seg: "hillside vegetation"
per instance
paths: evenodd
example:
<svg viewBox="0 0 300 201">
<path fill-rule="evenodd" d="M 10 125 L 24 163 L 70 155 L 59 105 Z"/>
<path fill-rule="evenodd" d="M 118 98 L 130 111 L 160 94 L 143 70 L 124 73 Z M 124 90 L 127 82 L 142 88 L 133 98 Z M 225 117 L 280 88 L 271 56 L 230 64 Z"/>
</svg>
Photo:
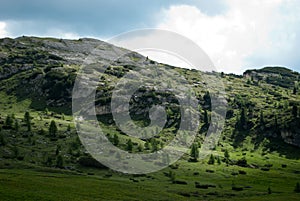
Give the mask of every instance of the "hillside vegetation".
<svg viewBox="0 0 300 201">
<path fill-rule="evenodd" d="M 197 156 L 211 122 L 211 96 L 215 95 L 215 91 L 208 91 L 206 80 L 201 79 L 204 72 L 174 67 L 158 63 L 133 52 L 93 39 L 66 40 L 49 38 L 21 37 L 16 39 L 0 38 L 0 200 L 7 200 L 284 200 L 299 200 L 300 183 L 300 110 L 299 73 L 280 67 L 267 67 L 262 69 L 247 70 L 243 76 L 206 71 L 205 76 L 221 79 L 224 84 L 226 93 L 225 97 L 228 105 L 225 124 L 221 138 L 206 159 L 200 161 Z M 91 157 L 82 144 L 77 134 L 72 115 L 72 93 L 74 82 L 85 59 L 96 47 L 101 49 L 101 62 L 107 67 L 105 71 L 100 73 L 96 96 L 97 119 L 108 139 L 116 146 L 126 151 L 137 153 L 150 153 L 164 148 L 174 137 L 180 125 L 181 114 L 178 101 L 172 91 L 166 92 L 157 91 L 154 84 L 140 87 L 130 101 L 130 114 L 135 123 L 141 127 L 149 125 L 149 111 L 151 106 L 164 104 L 168 120 L 163 130 L 149 140 L 134 138 L 121 131 L 115 123 L 110 106 L 112 93 L 117 82 L 128 73 L 133 71 L 150 73 L 151 66 L 174 71 L 185 78 L 192 87 L 198 102 L 198 109 L 201 115 L 201 121 L 196 139 L 180 160 L 159 172 L 135 175 L 123 174 L 109 169 Z M 113 50 L 123 54 L 122 58 L 115 60 L 111 57 Z M 150 127 L 150 133 L 156 133 L 157 127 Z M 171 78 L 164 82 L 171 83 Z M 145 131 L 144 136 L 150 134 Z"/>
</svg>

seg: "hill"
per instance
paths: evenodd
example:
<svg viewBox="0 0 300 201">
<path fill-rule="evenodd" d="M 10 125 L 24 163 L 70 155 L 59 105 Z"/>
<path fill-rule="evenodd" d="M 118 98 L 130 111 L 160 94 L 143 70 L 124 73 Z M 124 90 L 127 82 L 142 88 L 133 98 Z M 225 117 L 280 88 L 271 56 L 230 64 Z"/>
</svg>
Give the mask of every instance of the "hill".
<svg viewBox="0 0 300 201">
<path fill-rule="evenodd" d="M 73 199 L 100 200 L 140 199 L 155 200 L 197 200 L 202 199 L 225 200 L 281 200 L 285 198 L 293 200 L 297 199 L 294 189 L 296 182 L 300 180 L 299 170 L 300 144 L 299 91 L 298 87 L 299 73 L 280 67 L 268 67 L 256 70 L 247 70 L 243 76 L 213 72 L 207 73 L 174 67 L 158 63 L 136 53 L 98 40 L 85 38 L 77 40 L 68 40 L 49 38 L 22 37 L 14 39 L 0 39 L 0 157 L 0 197 L 9 200 L 69 200 Z M 171 85 L 173 78 L 168 73 L 168 69 L 185 78 L 194 92 L 201 118 L 197 136 L 193 145 L 178 162 L 158 172 L 145 175 L 128 175 L 109 170 L 90 156 L 78 137 L 72 117 L 72 92 L 76 77 L 79 73 L 81 67 L 88 55 L 92 55 L 96 47 L 101 58 L 100 62 L 106 71 L 94 74 L 98 82 L 95 99 L 98 121 L 107 137 L 113 144 L 121 149 L 135 153 L 151 153 L 163 148 L 173 139 L 180 126 L 179 121 L 182 117 L 176 95 L 171 90 L 162 92 L 156 88 L 154 83 L 139 88 L 130 99 L 129 113 L 137 126 L 149 126 L 152 105 L 163 105 L 166 109 L 167 121 L 162 131 L 156 133 L 156 126 L 152 126 L 142 135 L 157 133 L 154 137 L 147 139 L 138 139 L 126 134 L 116 125 L 110 105 L 113 93 L 118 82 L 132 71 L 147 75 L 150 80 L 159 77 L 159 73 L 165 73 L 169 79 L 161 81 Z M 224 84 L 226 93 L 225 97 L 228 105 L 225 124 L 221 137 L 206 160 L 197 160 L 195 154 L 204 141 L 211 119 L 211 97 L 216 93 L 207 91 L 207 83 L 201 78 L 204 74 L 215 79 L 221 79 Z M 103 195 L 98 196 L 93 188 L 93 187 L 109 185 L 111 189 L 99 190 Z M 57 186 L 59 181 L 66 181 L 66 188 Z M 155 73 L 149 70 L 155 65 L 159 70 Z M 78 188 L 81 182 L 85 183 L 88 187 Z M 87 193 L 91 193 L 95 199 L 87 197 Z M 123 56 L 116 60 L 115 54 Z M 50 195 L 41 196 L 39 192 Z M 69 194 L 67 189 L 73 189 Z"/>
</svg>

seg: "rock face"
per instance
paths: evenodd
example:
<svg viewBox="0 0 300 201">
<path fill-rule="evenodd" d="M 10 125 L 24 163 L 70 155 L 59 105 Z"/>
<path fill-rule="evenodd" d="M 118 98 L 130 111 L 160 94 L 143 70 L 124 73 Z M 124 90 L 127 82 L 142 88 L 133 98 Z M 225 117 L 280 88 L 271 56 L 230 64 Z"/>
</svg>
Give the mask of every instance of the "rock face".
<svg viewBox="0 0 300 201">
<path fill-rule="evenodd" d="M 109 65 L 124 66 L 132 66 L 136 65 L 143 66 L 147 65 L 146 58 L 134 52 L 121 48 L 119 48 L 105 42 L 96 39 L 84 38 L 77 40 L 68 40 L 49 38 L 22 37 L 14 39 L 6 38 L 0 40 L 0 80 L 7 80 L 12 77 L 17 78 L 10 81 L 3 89 L 10 93 L 16 91 L 19 96 L 31 96 L 39 101 L 45 99 L 46 106 L 53 107 L 66 107 L 70 108 L 71 95 L 72 89 L 78 70 L 86 60 L 92 58 L 93 55 L 97 55 L 97 58 L 106 69 Z M 121 72 L 116 69 L 109 69 L 111 74 L 117 74 Z M 126 55 L 116 60 L 116 55 Z M 98 83 L 105 87 L 105 81 Z"/>
<path fill-rule="evenodd" d="M 263 68 L 258 70 L 256 69 L 244 71 L 243 75 L 245 78 L 250 79 L 257 81 L 263 80 L 270 84 L 278 85 L 282 87 L 289 88 L 294 87 L 295 81 L 299 81 L 300 75 L 300 74 L 284 67 L 265 67 Z"/>
<path fill-rule="evenodd" d="M 281 136 L 283 140 L 287 143 L 295 146 L 300 147 L 300 121 L 298 117 L 297 119 L 296 119 L 288 124 L 287 128 L 282 130 L 281 132 Z"/>
</svg>

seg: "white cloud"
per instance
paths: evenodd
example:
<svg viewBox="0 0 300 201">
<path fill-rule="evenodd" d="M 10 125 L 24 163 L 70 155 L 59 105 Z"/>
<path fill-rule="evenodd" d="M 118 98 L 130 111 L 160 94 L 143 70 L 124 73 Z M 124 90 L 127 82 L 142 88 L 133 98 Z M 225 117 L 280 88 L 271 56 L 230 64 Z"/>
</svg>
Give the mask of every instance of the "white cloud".
<svg viewBox="0 0 300 201">
<path fill-rule="evenodd" d="M 7 26 L 5 22 L 1 22 L 0 20 L 0 38 L 3 38 L 8 36 L 9 34 L 6 29 Z"/>
<path fill-rule="evenodd" d="M 268 54 L 272 52 L 275 54 L 273 48 L 291 48 L 291 43 L 297 35 L 293 26 L 297 26 L 299 11 L 295 12 L 296 7 L 295 5 L 299 5 L 296 0 L 253 0 L 249 1 L 231 0 L 225 0 L 228 8 L 224 13 L 214 16 L 206 15 L 195 6 L 181 5 L 172 6 L 167 9 L 164 9 L 160 15 L 164 16 L 162 20 L 156 27 L 159 28 L 174 31 L 187 37 L 194 41 L 210 56 L 218 70 L 227 72 L 240 73 L 248 66 L 254 64 L 249 62 L 249 58 L 257 52 Z M 288 25 L 291 25 L 290 30 L 286 30 Z M 282 11 L 284 5 L 287 12 Z M 275 30 L 280 33 L 274 33 Z M 294 21 L 294 24 L 289 23 Z M 294 12 L 290 12 L 292 9 Z"/>
<path fill-rule="evenodd" d="M 47 31 L 44 35 L 44 36 L 51 37 L 57 37 L 65 39 L 79 39 L 80 37 L 81 36 L 76 33 L 68 32 L 62 31 L 64 30 L 55 29 L 51 29 Z"/>
<path fill-rule="evenodd" d="M 16 20 L 9 20 L 5 22 L 0 22 L 0 37 L 10 37 L 14 38 L 19 37 L 23 35 L 28 36 L 49 37 L 61 38 L 68 39 L 76 39 L 80 38 L 80 35 L 72 31 L 66 30 L 63 28 L 55 28 L 51 26 L 47 27 L 43 29 L 43 22 L 38 21 L 26 20 L 14 21 Z"/>
</svg>

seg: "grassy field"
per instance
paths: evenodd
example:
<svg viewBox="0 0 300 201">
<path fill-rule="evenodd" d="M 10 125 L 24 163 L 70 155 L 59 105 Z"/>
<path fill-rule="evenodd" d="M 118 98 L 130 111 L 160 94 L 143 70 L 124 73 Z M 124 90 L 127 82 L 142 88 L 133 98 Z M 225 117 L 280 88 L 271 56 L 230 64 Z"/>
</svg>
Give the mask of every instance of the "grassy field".
<svg viewBox="0 0 300 201">
<path fill-rule="evenodd" d="M 50 168 L 44 168 L 32 165 L 14 161 L 9 161 L 1 162 L 0 179 L 0 194 L 1 200 L 250 200 L 281 200 L 285 199 L 290 200 L 300 200 L 300 194 L 295 193 L 294 190 L 297 181 L 300 181 L 300 175 L 298 171 L 299 163 L 297 160 L 292 160 L 280 158 L 274 154 L 267 155 L 269 159 L 264 159 L 258 160 L 259 156 L 254 153 L 254 156 L 249 158 L 248 162 L 257 164 L 261 166 L 272 163 L 272 166 L 269 171 L 263 171 L 259 169 L 251 168 L 245 168 L 237 166 L 228 166 L 225 164 L 208 165 L 206 161 L 202 161 L 195 163 L 187 162 L 182 160 L 177 162 L 178 166 L 172 166 L 155 173 L 144 175 L 127 175 L 107 170 L 101 170 L 93 168 L 81 168 L 76 171 L 72 171 Z M 176 175 L 174 180 L 186 182 L 186 184 L 176 184 L 171 182 L 170 178 L 166 175 L 171 171 Z M 206 189 L 195 188 L 195 181 L 203 185 L 211 185 Z M 243 188 L 239 190 L 232 190 L 233 186 Z M 288 166 L 285 168 L 281 167 L 282 163 Z M 240 157 L 236 155 L 232 155 L 233 158 Z M 271 194 L 267 191 L 270 186 Z"/>
</svg>

